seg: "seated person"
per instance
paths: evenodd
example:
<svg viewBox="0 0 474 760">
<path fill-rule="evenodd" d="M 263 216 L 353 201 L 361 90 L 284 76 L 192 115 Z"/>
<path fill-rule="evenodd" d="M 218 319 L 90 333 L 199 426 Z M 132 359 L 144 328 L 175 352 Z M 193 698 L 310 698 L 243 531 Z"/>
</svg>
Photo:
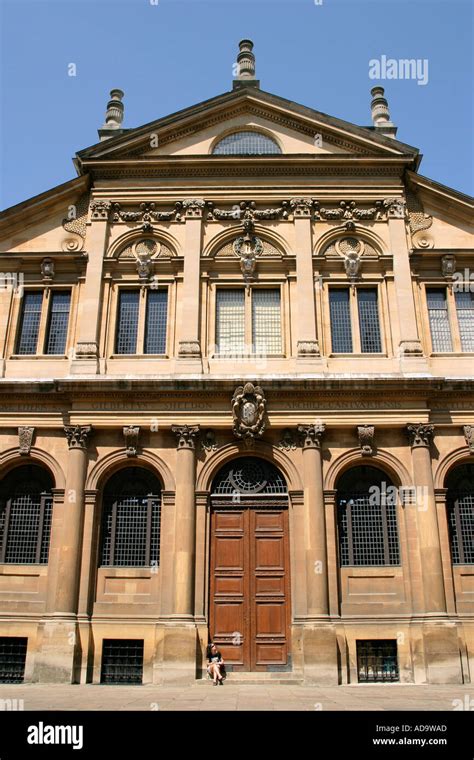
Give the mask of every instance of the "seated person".
<svg viewBox="0 0 474 760">
<path fill-rule="evenodd" d="M 214 685 L 223 684 L 223 680 L 224 662 L 220 652 L 212 641 L 208 648 L 207 655 L 208 663 L 207 670 L 209 674 L 213 679 Z"/>
</svg>

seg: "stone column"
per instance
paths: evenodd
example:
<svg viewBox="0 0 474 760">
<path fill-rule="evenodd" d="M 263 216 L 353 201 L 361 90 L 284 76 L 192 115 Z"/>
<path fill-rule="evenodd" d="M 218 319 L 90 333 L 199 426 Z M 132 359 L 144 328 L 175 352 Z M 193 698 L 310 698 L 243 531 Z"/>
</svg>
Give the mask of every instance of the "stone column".
<svg viewBox="0 0 474 760">
<path fill-rule="evenodd" d="M 323 424 L 298 425 L 298 431 L 302 439 L 304 506 L 307 603 L 307 612 L 303 635 L 304 673 L 306 681 L 324 684 L 338 684 L 336 631 L 329 617 L 328 569 L 326 543 L 326 532 L 321 443 L 325 428 Z"/>
<path fill-rule="evenodd" d="M 107 245 L 108 223 L 111 206 L 111 201 L 97 199 L 90 202 L 90 218 L 87 229 L 86 238 L 86 245 L 89 257 L 87 266 L 85 282 L 81 290 L 78 312 L 77 339 L 74 358 L 71 363 L 71 374 L 96 374 L 99 370 L 99 331 L 101 319 L 102 299 L 103 263 Z"/>
<path fill-rule="evenodd" d="M 402 370 L 409 371 L 421 371 L 427 369 L 427 363 L 423 356 L 423 352 L 418 332 L 411 271 L 407 241 L 406 219 L 406 201 L 402 198 L 388 198 L 384 202 L 388 217 L 390 245 L 393 258 L 394 279 L 399 317 L 400 343 L 398 349 Z"/>
<path fill-rule="evenodd" d="M 60 539 L 55 566 L 55 574 L 48 597 L 48 612 L 39 627 L 40 647 L 36 658 L 34 680 L 46 682 L 75 682 L 79 677 L 81 651 L 77 621 L 85 504 L 85 484 L 88 462 L 87 446 L 92 430 L 91 426 L 74 425 L 64 427 L 68 442 L 69 450 Z"/>
<path fill-rule="evenodd" d="M 171 428 L 177 439 L 175 516 L 175 535 L 173 581 L 173 599 L 172 610 L 165 630 L 163 652 L 163 681 L 189 683 L 196 677 L 196 655 L 197 639 L 194 611 L 196 540 L 196 507 L 195 500 L 196 440 L 199 430 L 198 426 L 179 425 Z"/>
<path fill-rule="evenodd" d="M 309 371 L 322 366 L 319 343 L 317 338 L 312 249 L 312 200 L 305 198 L 293 198 L 290 202 L 294 214 L 296 257 L 297 291 L 298 296 L 297 349 L 297 364 L 299 372 L 305 369 Z"/>
<path fill-rule="evenodd" d="M 424 607 L 420 616 L 423 641 L 426 680 L 431 683 L 462 683 L 462 677 L 456 622 L 448 620 L 440 537 L 431 462 L 430 447 L 434 429 L 433 425 L 417 423 L 407 425 L 406 430 L 411 445 L 414 482 L 416 488 L 414 504 L 406 505 L 405 509 L 416 508 L 420 552 Z"/>
<path fill-rule="evenodd" d="M 180 300 L 181 306 L 180 327 L 177 368 L 178 372 L 202 372 L 202 356 L 199 336 L 200 308 L 200 265 L 203 209 L 206 203 L 201 199 L 190 199 L 183 201 L 182 205 L 185 211 L 186 224 L 185 239 L 184 267 L 182 293 Z"/>
</svg>

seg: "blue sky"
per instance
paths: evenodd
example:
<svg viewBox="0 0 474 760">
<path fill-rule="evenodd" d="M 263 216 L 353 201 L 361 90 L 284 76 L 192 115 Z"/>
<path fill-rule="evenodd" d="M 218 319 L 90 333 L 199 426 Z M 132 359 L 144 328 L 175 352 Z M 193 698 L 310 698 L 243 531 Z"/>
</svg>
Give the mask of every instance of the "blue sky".
<svg viewBox="0 0 474 760">
<path fill-rule="evenodd" d="M 367 2 L 324 0 L 319 5 L 313 0 L 157 0 L 1 0 L 1 57 L 0 136 L 1 162 L 0 208 L 6 208 L 76 176 L 71 160 L 76 151 L 97 142 L 97 129 L 101 126 L 110 89 L 117 86 L 125 91 L 125 127 L 137 126 L 229 90 L 238 41 L 245 36 L 253 39 L 262 89 L 360 125 L 370 125 L 370 88 L 378 82 L 369 78 L 369 61 L 384 56 L 396 59 L 413 58 L 428 61 L 428 82 L 424 86 L 411 79 L 392 79 L 384 82 L 393 121 L 398 125 L 398 139 L 418 147 L 424 156 L 420 169 L 421 174 L 472 195 L 474 186 L 473 126 L 473 3 L 469 0 L 371 0 Z M 76 65 L 76 77 L 67 75 L 70 62 Z"/>
</svg>

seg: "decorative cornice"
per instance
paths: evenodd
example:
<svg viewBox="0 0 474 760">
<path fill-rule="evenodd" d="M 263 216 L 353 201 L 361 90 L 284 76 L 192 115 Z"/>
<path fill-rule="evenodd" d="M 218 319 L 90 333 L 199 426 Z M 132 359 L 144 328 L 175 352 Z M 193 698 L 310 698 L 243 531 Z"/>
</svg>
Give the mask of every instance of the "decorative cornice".
<svg viewBox="0 0 474 760">
<path fill-rule="evenodd" d="M 386 208 L 384 206 L 384 202 L 380 200 L 375 201 L 373 206 L 366 208 L 360 208 L 355 201 L 349 201 L 341 200 L 337 206 L 329 208 L 321 206 L 319 200 L 313 199 L 313 203 L 315 211 L 315 219 L 332 220 L 338 221 L 349 220 L 355 220 L 359 221 L 368 220 L 385 220 L 387 216 Z"/>
<path fill-rule="evenodd" d="M 19 450 L 19 454 L 26 456 L 30 455 L 31 448 L 35 429 L 34 427 L 26 426 L 18 426 Z"/>
<path fill-rule="evenodd" d="M 64 431 L 66 435 L 69 449 L 78 448 L 86 451 L 90 438 L 93 433 L 93 428 L 89 425 L 84 426 L 78 425 L 72 426 L 64 426 Z"/>
<path fill-rule="evenodd" d="M 425 424 L 416 423 L 412 424 L 407 424 L 405 430 L 412 448 L 419 447 L 429 447 L 434 435 L 434 425 L 430 424 Z"/>
<path fill-rule="evenodd" d="M 153 221 L 157 222 L 162 221 L 169 221 L 174 218 L 179 222 L 181 217 L 179 210 L 180 206 L 176 204 L 175 209 L 171 211 L 156 211 L 155 203 L 151 202 L 141 202 L 138 211 L 123 211 L 120 203 L 113 203 L 113 221 L 116 223 L 120 221 L 125 222 L 141 222 L 141 228 L 143 232 L 149 232 L 153 231 Z"/>
<path fill-rule="evenodd" d="M 375 427 L 370 425 L 364 424 L 366 425 L 357 426 L 357 433 L 361 450 L 362 455 L 368 456 L 372 456 L 374 453 L 374 439 Z"/>
<path fill-rule="evenodd" d="M 194 450 L 197 436 L 199 435 L 200 430 L 199 426 L 177 425 L 173 425 L 170 430 L 177 436 L 177 449 L 189 449 Z"/>
<path fill-rule="evenodd" d="M 139 426 L 128 425 L 123 427 L 123 436 L 124 434 L 126 453 L 127 457 L 136 457 L 138 452 L 138 448 L 140 428 Z"/>
<path fill-rule="evenodd" d="M 301 444 L 303 449 L 315 448 L 320 449 L 322 445 L 322 438 L 326 428 L 325 424 L 299 424 L 297 430 L 301 439 Z"/>
</svg>

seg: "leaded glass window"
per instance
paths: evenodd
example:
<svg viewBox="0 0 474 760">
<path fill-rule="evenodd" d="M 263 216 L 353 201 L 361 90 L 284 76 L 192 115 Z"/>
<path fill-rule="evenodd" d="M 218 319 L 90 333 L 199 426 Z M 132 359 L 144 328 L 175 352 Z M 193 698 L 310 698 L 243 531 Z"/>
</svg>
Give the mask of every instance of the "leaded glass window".
<svg viewBox="0 0 474 760">
<path fill-rule="evenodd" d="M 139 311 L 139 298 L 140 294 L 138 290 L 130 291 L 125 291 L 121 290 L 119 296 L 119 301 L 118 322 L 116 344 L 116 352 L 119 354 L 132 354 L 136 353 L 137 345 L 138 321 Z"/>
<path fill-rule="evenodd" d="M 269 137 L 261 133 L 253 131 L 240 131 L 228 135 L 218 142 L 213 149 L 213 154 L 218 155 L 252 155 L 281 154 L 281 150 L 276 142 Z"/>
<path fill-rule="evenodd" d="M 230 353 L 237 354 L 245 354 L 245 295 L 243 289 L 228 289 L 230 290 L 218 289 L 217 294 L 216 325 L 216 335 L 217 351 L 222 354 Z"/>
<path fill-rule="evenodd" d="M 332 353 L 352 353 L 353 349 L 350 309 L 349 289 L 331 289 L 329 292 L 330 316 L 332 345 Z"/>
<path fill-rule="evenodd" d="M 37 352 L 37 348 L 43 298 L 42 291 L 24 292 L 20 329 L 16 353 L 21 355 L 34 354 Z"/>
<path fill-rule="evenodd" d="M 50 311 L 45 354 L 61 354 L 65 353 L 69 316 L 71 295 L 69 291 L 51 291 Z"/>
<path fill-rule="evenodd" d="M 149 354 L 165 354 L 166 350 L 167 310 L 168 305 L 167 300 L 167 290 L 150 290 L 148 293 L 145 332 L 145 342 L 144 353 Z"/>
<path fill-rule="evenodd" d="M 361 288 L 357 290 L 359 322 L 361 349 L 361 353 L 378 353 L 382 351 L 380 330 L 377 293 L 377 289 L 369 289 Z"/>
<path fill-rule="evenodd" d="M 446 293 L 446 289 L 434 288 L 427 288 L 427 297 L 428 311 L 432 342 L 432 347 L 434 352 L 449 352 L 453 350 L 450 324 L 449 319 Z"/>
<path fill-rule="evenodd" d="M 474 292 L 468 291 L 459 291 L 455 293 L 456 309 L 462 350 L 468 352 L 474 352 Z"/>
<path fill-rule="evenodd" d="M 254 290 L 252 293 L 252 341 L 254 353 L 268 355 L 282 354 L 281 327 L 280 291 L 276 289 L 269 290 Z"/>
<path fill-rule="evenodd" d="M 391 481 L 382 471 L 370 466 L 353 467 L 341 476 L 338 486 L 338 517 L 340 566 L 369 566 L 398 565 L 400 561 L 396 510 L 397 506 Z"/>
<path fill-rule="evenodd" d="M 474 464 L 467 464 L 456 467 L 447 479 L 447 499 L 448 521 L 450 535 L 451 551 L 453 564 L 474 564 Z"/>
</svg>

